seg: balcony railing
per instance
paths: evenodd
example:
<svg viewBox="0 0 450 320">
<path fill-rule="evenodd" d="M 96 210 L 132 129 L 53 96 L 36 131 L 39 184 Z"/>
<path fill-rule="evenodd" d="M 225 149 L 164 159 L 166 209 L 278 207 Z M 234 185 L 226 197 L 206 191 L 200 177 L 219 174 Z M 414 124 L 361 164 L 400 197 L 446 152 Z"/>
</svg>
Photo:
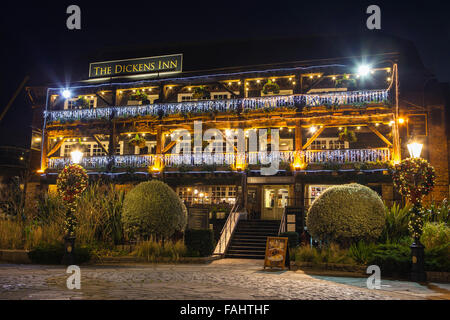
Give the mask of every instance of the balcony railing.
<svg viewBox="0 0 450 320">
<path fill-rule="evenodd" d="M 198 113 L 240 111 L 244 113 L 246 112 L 260 110 L 270 110 L 280 108 L 289 108 L 293 109 L 304 106 L 311 107 L 325 105 L 339 106 L 346 105 L 358 105 L 370 103 L 383 103 L 387 101 L 388 97 L 388 90 L 369 90 L 365 91 L 338 92 L 319 94 L 310 94 L 245 98 L 217 100 L 209 100 L 156 104 L 137 106 L 121 106 L 87 109 L 62 110 L 48 111 L 44 112 L 44 116 L 46 116 L 49 123 L 57 121 L 73 121 L 106 120 L 111 118 L 122 119 L 137 117 L 146 117 L 151 116 L 155 117 L 179 114 L 193 114 Z"/>
<path fill-rule="evenodd" d="M 111 161 L 114 161 L 113 166 L 117 168 L 145 168 L 153 165 L 155 160 L 155 155 L 116 155 L 112 157 L 106 156 L 101 156 L 83 157 L 81 161 L 80 165 L 87 169 L 102 169 L 106 168 Z M 61 157 L 59 158 L 52 158 L 48 159 L 48 167 L 51 169 L 61 169 L 72 162 L 70 157 Z"/>
<path fill-rule="evenodd" d="M 375 149 L 350 149 L 328 150 L 309 150 L 305 151 L 305 163 L 319 163 L 330 162 L 335 163 L 358 162 L 374 162 L 379 161 L 383 162 L 391 160 L 391 154 L 389 148 L 379 148 Z"/>
<path fill-rule="evenodd" d="M 154 155 L 125 155 L 84 157 L 80 164 L 87 169 L 105 169 L 110 163 L 116 168 L 147 168 L 155 165 L 158 159 L 165 167 L 192 166 L 212 165 L 221 166 L 234 166 L 238 164 L 263 165 L 269 164 L 278 160 L 281 163 L 294 163 L 296 156 L 300 156 L 307 164 L 318 163 L 336 163 L 379 162 L 391 161 L 391 151 L 387 148 L 378 148 L 376 149 L 352 149 L 330 150 L 308 150 L 298 153 L 291 151 L 267 152 L 228 153 L 196 154 L 176 154 Z M 68 158 L 49 158 L 48 163 L 49 169 L 61 169 L 72 161 Z"/>
</svg>

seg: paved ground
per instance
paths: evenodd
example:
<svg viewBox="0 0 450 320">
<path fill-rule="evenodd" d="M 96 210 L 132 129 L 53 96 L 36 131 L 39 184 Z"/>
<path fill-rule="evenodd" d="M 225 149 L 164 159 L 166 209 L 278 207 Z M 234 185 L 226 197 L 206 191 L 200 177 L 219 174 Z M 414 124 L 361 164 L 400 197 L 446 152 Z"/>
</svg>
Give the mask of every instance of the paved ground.
<svg viewBox="0 0 450 320">
<path fill-rule="evenodd" d="M 331 277 L 308 275 L 300 271 L 263 271 L 261 265 L 263 261 L 222 259 L 207 265 L 151 265 L 151 264 L 111 266 L 81 266 L 81 290 L 69 290 L 66 286 L 66 280 L 69 275 L 65 273 L 65 268 L 58 266 L 20 265 L 0 264 L 0 299 L 166 299 L 173 300 L 190 299 L 194 300 L 213 299 L 363 299 L 389 300 L 402 299 L 444 299 L 449 297 L 450 285 L 431 286 L 433 289 L 410 282 L 398 281 L 382 281 L 382 290 L 370 290 L 366 288 L 366 278 Z"/>
</svg>

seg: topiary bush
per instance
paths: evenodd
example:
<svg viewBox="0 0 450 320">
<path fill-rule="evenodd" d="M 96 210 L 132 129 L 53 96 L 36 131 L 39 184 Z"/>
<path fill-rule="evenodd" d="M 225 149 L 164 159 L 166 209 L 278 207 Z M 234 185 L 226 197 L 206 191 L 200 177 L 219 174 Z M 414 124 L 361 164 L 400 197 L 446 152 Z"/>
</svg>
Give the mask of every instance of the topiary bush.
<svg viewBox="0 0 450 320">
<path fill-rule="evenodd" d="M 348 184 L 344 185 L 331 187 L 324 191 L 312 204 L 308 212 L 306 219 L 306 224 L 309 232 L 313 238 L 329 242 L 335 241 L 345 245 L 362 240 L 369 241 L 377 239 L 380 235 L 383 229 L 385 222 L 385 210 L 383 202 L 376 192 L 365 186 L 357 184 Z"/>
<path fill-rule="evenodd" d="M 199 230 L 190 229 L 185 231 L 185 244 L 187 248 L 187 255 L 196 257 L 197 256 L 203 257 L 211 255 L 214 249 L 214 238 L 213 231 L 209 229 Z"/>
<path fill-rule="evenodd" d="M 166 239 L 170 237 L 177 231 L 183 231 L 187 222 L 187 214 L 186 209 L 177 194 L 166 184 L 157 180 L 153 180 L 148 182 L 142 182 L 126 194 L 123 206 L 122 221 L 124 229 L 130 238 L 147 239 L 151 236 L 155 236 L 158 239 Z"/>
</svg>

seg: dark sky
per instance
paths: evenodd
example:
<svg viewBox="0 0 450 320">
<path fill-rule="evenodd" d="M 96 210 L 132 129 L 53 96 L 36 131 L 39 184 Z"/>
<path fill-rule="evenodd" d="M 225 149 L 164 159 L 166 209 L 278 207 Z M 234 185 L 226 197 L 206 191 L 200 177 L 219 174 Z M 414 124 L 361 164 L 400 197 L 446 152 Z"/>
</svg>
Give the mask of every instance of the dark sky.
<svg viewBox="0 0 450 320">
<path fill-rule="evenodd" d="M 1 66 L 0 75 L 0 109 L 2 110 L 25 75 L 30 74 L 32 84 L 51 82 L 62 83 L 71 77 L 74 61 L 81 56 L 88 57 L 102 48 L 134 45 L 216 40 L 295 36 L 336 35 L 347 33 L 373 32 L 366 29 L 366 7 L 372 3 L 381 7 L 382 32 L 408 39 L 414 42 L 425 65 L 442 82 L 450 82 L 450 26 L 448 1 L 320 1 L 242 1 L 184 1 L 180 3 L 173 1 L 129 1 L 13 1 L 3 2 L 0 13 Z M 0 145 L 22 145 L 27 143 L 30 123 L 30 109 L 20 96 L 0 124 Z M 66 27 L 66 8 L 72 4 L 80 5 L 82 15 L 82 30 L 70 32 Z"/>
</svg>

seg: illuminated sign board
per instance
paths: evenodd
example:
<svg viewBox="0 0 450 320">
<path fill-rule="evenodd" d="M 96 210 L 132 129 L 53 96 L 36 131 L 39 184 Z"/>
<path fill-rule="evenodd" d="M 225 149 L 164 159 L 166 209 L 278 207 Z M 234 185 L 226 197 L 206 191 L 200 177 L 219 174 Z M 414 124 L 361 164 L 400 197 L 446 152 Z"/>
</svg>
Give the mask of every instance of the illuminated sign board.
<svg viewBox="0 0 450 320">
<path fill-rule="evenodd" d="M 117 77 L 135 75 L 153 74 L 152 73 L 158 74 L 178 72 L 182 72 L 182 54 L 170 55 L 153 57 L 130 59 L 90 63 L 89 78 Z"/>
</svg>

